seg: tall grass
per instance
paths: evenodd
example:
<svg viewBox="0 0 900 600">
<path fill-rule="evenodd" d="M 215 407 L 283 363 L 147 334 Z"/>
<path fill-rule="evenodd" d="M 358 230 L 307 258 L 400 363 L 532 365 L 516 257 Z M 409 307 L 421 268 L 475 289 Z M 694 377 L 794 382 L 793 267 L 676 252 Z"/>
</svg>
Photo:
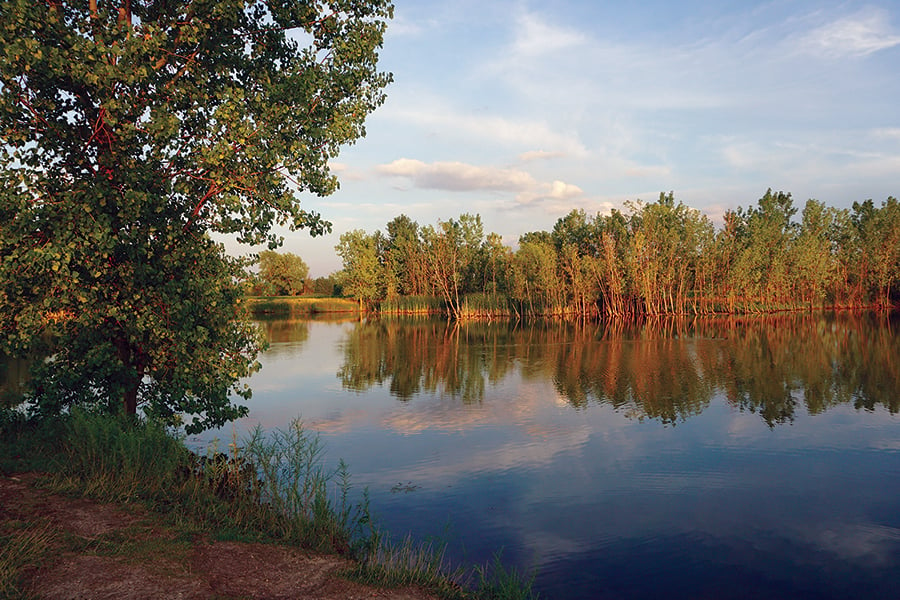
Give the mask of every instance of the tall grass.
<svg viewBox="0 0 900 600">
<path fill-rule="evenodd" d="M 252 465 L 259 478 L 260 500 L 284 519 L 278 519 L 282 528 L 280 537 L 297 541 L 306 546 L 322 550 L 336 550 L 345 554 L 351 550 L 351 544 L 361 538 L 369 518 L 366 496 L 361 504 L 354 506 L 349 502 L 350 478 L 346 464 L 341 460 L 335 470 L 327 470 L 323 463 L 323 447 L 318 436 L 305 430 L 301 420 L 294 420 L 287 429 L 277 429 L 267 436 L 259 426 L 255 429 L 240 452 L 240 458 Z"/>
<path fill-rule="evenodd" d="M 54 470 L 49 483 L 54 490 L 118 502 L 142 502 L 188 532 L 209 534 L 216 538 L 280 542 L 356 558 L 355 578 L 386 586 L 417 584 L 448 598 L 464 598 L 481 597 L 478 589 L 504 590 L 500 597 L 492 591 L 488 598 L 532 598 L 530 582 L 516 573 L 498 568 L 453 569 L 444 558 L 444 544 L 418 543 L 407 537 L 397 544 L 373 526 L 366 492 L 355 505 L 350 499 L 351 484 L 348 468 L 342 461 L 333 470 L 325 467 L 321 440 L 298 420 L 285 429 L 266 432 L 257 427 L 245 441 L 232 440 L 228 454 L 214 452 L 201 456 L 189 451 L 178 437 L 158 423 L 141 419 L 124 419 L 75 411 L 53 427 L 57 441 L 44 449 L 55 456 L 42 463 Z M 0 585 L 14 585 L 22 564 L 42 555 L 49 539 L 41 528 L 0 535 L 4 547 L 17 548 L 28 545 L 33 554 L 3 551 L 0 558 Z M 487 580 L 500 582 L 492 588 L 483 587 Z M 0 448 L 0 459 L 6 460 L 6 448 Z M 22 436 L 47 437 L 34 432 Z M 40 451 L 33 443 L 25 446 Z"/>
<path fill-rule="evenodd" d="M 514 568 L 505 567 L 501 559 L 501 552 L 497 552 L 487 564 L 467 568 L 460 565 L 455 566 L 445 557 L 446 543 L 437 541 L 417 541 L 408 535 L 395 543 L 389 535 L 376 532 L 368 552 L 361 556 L 351 575 L 361 581 L 391 587 L 418 585 L 434 591 L 446 598 L 465 598 L 472 597 L 485 600 L 536 600 L 540 596 L 532 590 L 536 572 L 523 573 Z"/>
<path fill-rule="evenodd" d="M 0 530 L 0 598 L 14 598 L 23 596 L 19 587 L 22 573 L 29 568 L 38 566 L 49 552 L 52 543 L 56 535 L 55 530 L 47 524 L 20 524 L 15 523 Z"/>
<path fill-rule="evenodd" d="M 191 470 L 192 454 L 159 423 L 122 417 L 106 417 L 75 410 L 66 422 L 64 452 L 64 460 L 55 479 L 56 488 L 71 490 L 117 502 L 167 497 L 184 485 L 186 474 Z"/>
<path fill-rule="evenodd" d="M 359 312 L 359 304 L 354 299 L 326 297 L 321 298 L 307 297 L 251 297 L 246 299 L 246 304 L 252 315 L 257 316 L 280 316 L 287 317 L 331 313 L 354 313 Z"/>
<path fill-rule="evenodd" d="M 476 567 L 474 573 L 476 581 L 474 588 L 479 598 L 487 600 L 531 600 L 539 597 L 532 590 L 536 573 L 533 570 L 527 573 L 523 573 L 514 568 L 507 568 L 502 561 L 502 553 L 498 551 L 488 564 Z"/>
<path fill-rule="evenodd" d="M 446 544 L 442 542 L 415 541 L 409 534 L 396 543 L 389 535 L 373 529 L 371 540 L 366 552 L 359 557 L 359 561 L 351 573 L 354 578 L 367 583 L 390 587 L 398 587 L 412 585 L 419 585 L 439 592 L 446 597 L 453 597 L 461 592 L 469 577 L 464 567 L 453 567 L 445 557 Z"/>
<path fill-rule="evenodd" d="M 465 295 L 461 303 L 457 317 L 461 319 L 501 318 L 512 316 L 513 312 L 510 307 L 508 297 L 500 294 L 474 293 Z"/>
<path fill-rule="evenodd" d="M 383 314 L 440 314 L 446 310 L 445 304 L 442 298 L 435 296 L 398 296 L 393 298 L 383 300 L 379 306 L 379 312 Z"/>
<path fill-rule="evenodd" d="M 66 429 L 65 457 L 53 480 L 54 487 L 59 491 L 76 492 L 111 501 L 144 501 L 153 508 L 169 512 L 177 521 L 194 520 L 214 530 L 220 537 L 276 540 L 324 551 L 347 553 L 368 517 L 365 507 L 351 507 L 348 501 L 349 475 L 343 462 L 333 472 L 324 469 L 318 437 L 304 430 L 300 421 L 267 437 L 258 428 L 242 447 L 233 440 L 230 455 L 216 452 L 201 456 L 192 453 L 164 427 L 151 421 L 112 418 L 75 411 L 69 418 Z"/>
</svg>

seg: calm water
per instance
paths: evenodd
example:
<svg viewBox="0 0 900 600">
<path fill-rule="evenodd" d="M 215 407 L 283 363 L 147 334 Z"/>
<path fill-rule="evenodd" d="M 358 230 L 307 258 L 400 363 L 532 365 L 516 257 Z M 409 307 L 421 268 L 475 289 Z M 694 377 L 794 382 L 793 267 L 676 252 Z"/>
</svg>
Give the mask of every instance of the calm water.
<svg viewBox="0 0 900 600">
<path fill-rule="evenodd" d="M 298 416 L 323 436 L 330 461 L 346 460 L 358 489 L 369 488 L 373 510 L 388 531 L 447 539 L 452 558 L 481 563 L 502 547 L 505 563 L 538 569 L 536 589 L 548 598 L 896 598 L 900 562 L 900 324 L 866 317 L 806 317 L 662 323 L 627 328 L 609 326 L 477 324 L 457 327 L 441 321 L 376 321 L 372 322 L 270 321 L 263 324 L 273 342 L 252 382 L 255 393 L 249 417 L 236 425 L 239 434 L 258 423 L 268 428 L 282 427 Z"/>
</svg>

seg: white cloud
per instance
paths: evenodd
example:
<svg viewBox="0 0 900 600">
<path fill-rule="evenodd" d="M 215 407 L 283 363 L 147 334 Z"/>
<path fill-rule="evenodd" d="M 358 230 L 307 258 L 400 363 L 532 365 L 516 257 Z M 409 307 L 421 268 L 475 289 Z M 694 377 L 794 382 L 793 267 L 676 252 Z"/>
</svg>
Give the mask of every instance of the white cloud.
<svg viewBox="0 0 900 600">
<path fill-rule="evenodd" d="M 561 158 L 565 156 L 565 154 L 561 152 L 554 152 L 542 150 L 538 150 L 534 151 L 530 151 L 522 153 L 518 156 L 518 159 L 523 162 L 528 162 L 542 160 L 547 160 L 557 158 Z"/>
<path fill-rule="evenodd" d="M 452 191 L 486 191 L 515 193 L 515 203 L 508 206 L 526 206 L 541 203 L 546 204 L 545 208 L 553 212 L 558 212 L 565 207 L 571 207 L 573 202 L 584 200 L 584 191 L 579 186 L 559 180 L 544 182 L 536 180 L 530 173 L 516 169 L 478 166 L 459 162 L 443 162 L 427 163 L 413 159 L 402 158 L 377 168 L 378 173 L 384 176 L 408 179 L 416 188 Z"/>
<path fill-rule="evenodd" d="M 548 195 L 549 198 L 563 200 L 572 198 L 583 194 L 583 192 L 578 186 L 557 180 L 550 184 L 550 189 Z"/>
<path fill-rule="evenodd" d="M 337 175 L 341 181 L 357 181 L 365 179 L 365 174 L 353 168 L 348 164 L 343 162 L 329 161 L 328 165 L 332 174 Z"/>
<path fill-rule="evenodd" d="M 810 52 L 832 58 L 843 57 L 862 57 L 889 48 L 900 45 L 900 35 L 891 28 L 886 12 L 873 10 L 853 16 L 840 19 L 814 30 L 801 41 L 801 47 Z"/>
<path fill-rule="evenodd" d="M 429 128 L 433 133 L 446 138 L 464 138 L 468 143 L 485 142 L 493 144 L 499 143 L 520 148 L 542 148 L 544 152 L 551 152 L 559 156 L 584 157 L 587 152 L 577 133 L 564 132 L 542 119 L 513 119 L 490 115 L 480 115 L 460 112 L 448 106 L 438 98 L 415 98 L 407 104 L 408 108 L 387 107 L 379 116 L 399 121 Z"/>
<path fill-rule="evenodd" d="M 577 31 L 551 25 L 541 20 L 535 15 L 531 13 L 526 13 L 518 16 L 513 50 L 517 56 L 524 58 L 533 58 L 575 49 L 583 45 L 586 40 L 585 36 Z"/>
<path fill-rule="evenodd" d="M 900 128 L 878 128 L 870 132 L 870 136 L 871 135 L 876 138 L 895 140 L 900 141 Z"/>
<path fill-rule="evenodd" d="M 428 164 L 414 159 L 401 158 L 386 165 L 382 165 L 377 168 L 378 172 L 383 175 L 406 178 L 412 181 L 417 188 L 457 191 L 488 190 L 497 191 L 525 191 L 535 186 L 536 182 L 530 174 L 520 170 L 478 166 L 459 162 L 437 162 Z"/>
<path fill-rule="evenodd" d="M 586 33 L 554 24 L 543 15 L 529 12 L 518 16 L 512 42 L 479 67 L 485 81 L 503 81 L 514 89 L 519 100 L 542 106 L 555 106 L 559 111 L 556 121 L 570 118 L 594 120 L 610 113 L 629 112 L 637 110 L 717 108 L 728 102 L 729 93 L 709 85 L 709 70 L 704 66 L 713 64 L 712 73 L 720 69 L 715 63 L 727 63 L 733 54 L 722 41 L 704 39 L 685 44 L 667 37 L 665 47 L 661 47 L 650 38 L 616 39 L 585 29 Z M 741 48 L 740 56 L 745 57 L 747 49 Z"/>
<path fill-rule="evenodd" d="M 434 26 L 434 22 L 428 23 L 416 22 L 409 19 L 397 12 L 387 28 L 387 36 L 403 36 L 418 37 L 424 34 L 424 32 Z"/>
<path fill-rule="evenodd" d="M 546 183 L 534 186 L 530 189 L 523 192 L 517 195 L 516 200 L 520 205 L 527 205 L 545 201 L 549 201 L 553 205 L 559 205 L 559 203 L 566 203 L 583 196 L 584 192 L 580 187 L 557 180 L 550 183 Z"/>
</svg>

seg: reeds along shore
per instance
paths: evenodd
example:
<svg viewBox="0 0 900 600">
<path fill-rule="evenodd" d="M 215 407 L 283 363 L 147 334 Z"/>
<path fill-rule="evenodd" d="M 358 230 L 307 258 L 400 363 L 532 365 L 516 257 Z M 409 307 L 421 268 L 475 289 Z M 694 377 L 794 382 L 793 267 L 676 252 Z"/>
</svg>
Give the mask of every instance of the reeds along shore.
<svg viewBox="0 0 900 600">
<path fill-rule="evenodd" d="M 248 303 L 251 314 L 257 318 L 291 318 L 315 316 L 339 317 L 349 315 L 377 314 L 385 316 L 441 316 L 460 321 L 475 320 L 516 319 L 600 320 L 629 321 L 660 317 L 685 317 L 727 315 L 755 315 L 792 312 L 862 310 L 889 312 L 898 308 L 892 295 L 882 302 L 844 302 L 840 303 L 792 301 L 786 298 L 765 300 L 736 296 L 725 299 L 691 297 L 664 303 L 658 306 L 652 305 L 641 298 L 618 299 L 615 303 L 607 304 L 601 300 L 564 304 L 515 300 L 505 295 L 475 293 L 462 296 L 457 306 L 438 297 L 396 297 L 368 307 L 348 298 L 249 298 Z"/>
<path fill-rule="evenodd" d="M 353 299 L 345 298 L 317 297 L 288 297 L 248 297 L 245 302 L 249 311 L 255 316 L 293 317 L 320 314 L 349 313 L 356 313 L 360 311 L 359 303 Z"/>
</svg>

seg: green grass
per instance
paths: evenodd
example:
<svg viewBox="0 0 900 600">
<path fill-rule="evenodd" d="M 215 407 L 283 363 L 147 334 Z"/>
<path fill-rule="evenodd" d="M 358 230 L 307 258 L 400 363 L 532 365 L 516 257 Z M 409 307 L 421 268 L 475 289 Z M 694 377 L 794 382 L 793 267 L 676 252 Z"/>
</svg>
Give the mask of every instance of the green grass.
<svg viewBox="0 0 900 600">
<path fill-rule="evenodd" d="M 249 297 L 245 301 L 252 315 L 257 316 L 282 316 L 286 317 L 318 314 L 341 313 L 359 313 L 359 304 L 354 300 L 346 298 L 321 297 Z"/>
<path fill-rule="evenodd" d="M 11 471 L 42 469 L 51 490 L 74 496 L 85 496 L 122 505 L 142 504 L 176 531 L 176 537 L 149 541 L 129 541 L 128 530 L 113 532 L 90 541 L 89 547 L 69 549 L 120 556 L 140 556 L 158 550 L 182 556 L 196 537 L 208 536 L 216 539 L 278 543 L 347 556 L 356 560 L 353 578 L 382 586 L 417 584 L 445 598 L 532 598 L 531 581 L 515 572 L 504 570 L 498 559 L 493 567 L 453 568 L 444 560 L 443 543 L 419 543 L 408 537 L 397 544 L 372 525 L 366 493 L 358 503 L 350 502 L 351 478 L 343 461 L 334 468 L 325 467 L 320 439 L 296 420 L 286 429 L 267 432 L 257 428 L 246 440 L 232 440 L 227 454 L 214 452 L 200 456 L 189 451 L 177 436 L 160 424 L 140 419 L 115 418 L 75 411 L 62 419 L 37 423 L 14 415 L 0 415 L 0 434 L 11 443 L 0 446 L 0 464 Z M 44 557 L 53 534 L 37 522 L 0 530 L 0 597 L 11 596 L 22 571 Z M 129 527 L 147 527 L 141 522 Z"/>
<path fill-rule="evenodd" d="M 420 542 L 407 535 L 398 542 L 394 542 L 389 535 L 375 531 L 372 536 L 370 545 L 350 574 L 355 579 L 368 584 L 387 587 L 400 587 L 410 585 L 418 585 L 434 591 L 446 597 L 455 597 L 463 588 L 462 584 L 467 578 L 466 570 L 460 567 L 454 568 L 445 559 L 446 544 L 441 542 Z"/>
<path fill-rule="evenodd" d="M 491 562 L 486 565 L 475 567 L 475 573 L 476 583 L 474 587 L 479 598 L 487 600 L 529 600 L 537 596 L 531 592 L 536 573 L 532 571 L 523 574 L 514 568 L 507 568 L 502 561 L 502 552 L 497 552 Z"/>
<path fill-rule="evenodd" d="M 24 597 L 19 586 L 21 577 L 24 571 L 41 563 L 48 555 L 56 534 L 51 526 L 46 523 L 28 523 L 12 522 L 0 529 L 0 598 L 13 598 Z"/>
</svg>

